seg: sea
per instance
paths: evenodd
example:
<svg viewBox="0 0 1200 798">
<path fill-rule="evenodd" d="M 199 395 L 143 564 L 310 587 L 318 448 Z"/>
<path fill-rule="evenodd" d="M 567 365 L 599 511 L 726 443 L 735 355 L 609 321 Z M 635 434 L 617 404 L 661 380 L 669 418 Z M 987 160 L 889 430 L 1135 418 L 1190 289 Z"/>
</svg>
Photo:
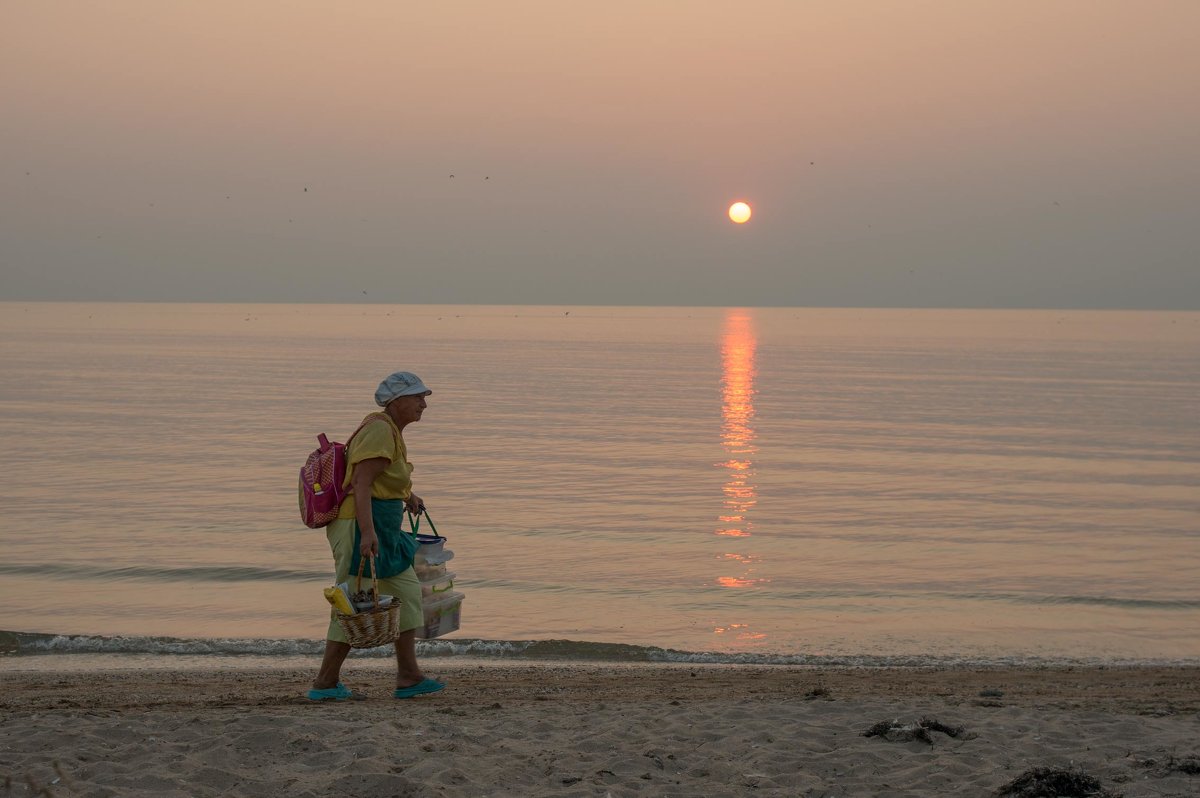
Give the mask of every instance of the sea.
<svg viewBox="0 0 1200 798">
<path fill-rule="evenodd" d="M 300 523 L 297 472 L 321 433 L 342 441 L 371 410 L 376 384 L 394 370 L 413 370 L 433 389 L 423 419 L 404 430 L 418 492 L 453 558 L 448 567 L 462 599 L 459 631 L 419 643 L 421 657 L 839 665 L 1200 664 L 1200 312 L 1010 310 L 104 303 L 0 303 L 0 462 L 4 477 L 0 543 L 0 669 L 314 663 L 323 646 L 333 565 L 324 532 Z"/>
</svg>

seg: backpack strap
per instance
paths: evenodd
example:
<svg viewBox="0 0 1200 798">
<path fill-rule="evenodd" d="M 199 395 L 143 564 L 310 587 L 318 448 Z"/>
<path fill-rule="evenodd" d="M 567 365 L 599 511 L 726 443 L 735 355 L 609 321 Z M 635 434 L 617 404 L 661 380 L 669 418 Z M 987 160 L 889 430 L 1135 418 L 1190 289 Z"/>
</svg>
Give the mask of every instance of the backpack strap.
<svg viewBox="0 0 1200 798">
<path fill-rule="evenodd" d="M 388 424 L 389 429 L 393 431 L 393 437 L 396 438 L 394 427 L 386 413 L 382 412 L 371 412 L 363 421 L 351 436 L 347 440 L 345 446 L 348 448 L 353 438 L 367 426 L 376 421 L 382 421 Z"/>
<path fill-rule="evenodd" d="M 394 445 L 398 446 L 399 442 L 399 437 L 394 426 L 385 412 L 373 412 L 367 416 L 351 436 L 349 437 L 344 445 L 344 450 L 346 454 L 347 466 L 347 474 L 352 474 L 352 467 L 349 463 L 349 450 L 351 442 L 355 436 L 370 424 L 378 421 L 382 421 L 388 425 L 389 429 L 392 433 L 394 441 Z M 353 494 L 353 482 L 347 489 L 346 495 Z"/>
</svg>

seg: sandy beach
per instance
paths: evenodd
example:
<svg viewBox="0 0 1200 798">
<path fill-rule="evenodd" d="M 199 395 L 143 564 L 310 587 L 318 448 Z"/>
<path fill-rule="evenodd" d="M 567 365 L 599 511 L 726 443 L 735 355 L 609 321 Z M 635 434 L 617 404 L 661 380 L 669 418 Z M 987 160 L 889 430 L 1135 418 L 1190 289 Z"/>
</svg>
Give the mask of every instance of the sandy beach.
<svg viewBox="0 0 1200 798">
<path fill-rule="evenodd" d="M 387 662 L 354 663 L 346 682 L 370 696 L 365 701 L 316 704 L 302 699 L 309 672 L 291 669 L 219 671 L 0 672 L 0 774 L 12 795 L 93 796 L 865 796 L 992 795 L 1034 766 L 1073 768 L 1098 780 L 1109 794 L 1128 797 L 1200 795 L 1200 668 L 1070 668 L 1035 670 L 833 669 L 680 665 L 532 664 L 444 660 L 426 666 L 450 685 L 443 694 L 405 701 L 391 699 Z M 910 725 L 924 718 L 938 720 L 925 740 L 863 734 L 882 721 Z"/>
</svg>

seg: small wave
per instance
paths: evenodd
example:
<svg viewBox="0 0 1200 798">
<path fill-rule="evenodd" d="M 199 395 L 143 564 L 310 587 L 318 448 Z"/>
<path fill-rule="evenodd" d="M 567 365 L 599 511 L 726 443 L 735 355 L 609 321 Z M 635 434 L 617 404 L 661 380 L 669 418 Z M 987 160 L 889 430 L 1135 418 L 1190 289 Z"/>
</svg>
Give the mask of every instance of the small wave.
<svg viewBox="0 0 1200 798">
<path fill-rule="evenodd" d="M 938 590 L 840 589 L 811 590 L 759 589 L 732 596 L 722 585 L 689 585 L 686 592 L 693 600 L 717 595 L 729 606 L 753 606 L 757 609 L 791 610 L 796 602 L 867 599 L 885 602 L 929 599 L 952 602 L 996 602 L 1020 605 L 1092 605 L 1138 610 L 1189 611 L 1200 609 L 1200 598 L 1143 598 L 1107 595 L 1064 595 L 1029 593 Z M 38 564 L 2 563 L 0 574 L 25 575 L 36 572 L 41 575 L 100 581 L 115 581 L 255 583 L 265 581 L 298 582 L 328 582 L 331 575 L 328 571 L 228 565 L 166 567 L 130 566 L 97 567 L 93 565 L 56 563 Z M 574 584 L 503 579 L 479 579 L 472 582 L 474 588 L 517 591 L 527 595 L 550 594 L 576 594 L 580 588 Z M 628 588 L 619 586 L 594 586 L 588 589 L 594 597 L 628 595 Z M 678 594 L 679 586 L 639 585 L 639 591 L 648 596 Z M 683 603 L 681 608 L 706 607 L 702 604 Z"/>
<path fill-rule="evenodd" d="M 1198 659 L 1152 659 L 1141 660 L 1095 657 L 990 656 L 967 655 L 888 655 L 806 654 L 687 651 L 629 644 L 555 639 L 514 641 L 467 638 L 418 640 L 417 654 L 422 657 L 469 657 L 529 661 L 707 664 L 874 668 L 923 668 L 1104 666 L 1200 666 Z M 198 639 L 155 637 L 72 635 L 0 631 L 0 655 L 13 657 L 78 654 L 239 657 L 319 657 L 324 649 L 324 641 L 305 639 Z M 390 658 L 394 655 L 388 646 L 353 652 L 357 657 Z"/>
<path fill-rule="evenodd" d="M 174 567 L 123 566 L 105 568 L 87 564 L 72 565 L 59 563 L 35 564 L 0 563 L 0 574 L 28 575 L 32 572 L 41 575 L 84 578 L 94 580 L 140 580 L 170 582 L 186 581 L 245 582 L 272 581 L 311 581 L 328 580 L 331 575 L 329 571 L 317 571 L 249 566 L 196 566 Z"/>
<path fill-rule="evenodd" d="M 955 602 L 968 601 L 997 602 L 1026 605 L 1091 605 L 1117 607 L 1126 609 L 1191 610 L 1200 609 L 1200 599 L 1164 599 L 1098 595 L 1063 595 L 1005 592 L 982 592 L 926 591 L 903 592 L 879 590 L 849 591 L 837 595 L 844 598 L 898 599 L 929 598 Z M 805 598 L 820 597 L 820 593 L 812 592 Z"/>
<path fill-rule="evenodd" d="M 121 654 L 243 656 L 289 656 L 319 653 L 324 649 L 324 641 L 275 639 L 220 639 L 120 636 L 73 635 L 0 631 L 0 654 L 15 656 L 58 654 Z"/>
<path fill-rule="evenodd" d="M 791 610 L 800 602 L 870 600 L 879 602 L 881 609 L 896 601 L 933 600 L 954 603 L 968 601 L 1028 605 L 1093 605 L 1137 610 L 1190 611 L 1200 609 L 1200 599 L 1186 598 L 1143 598 L 1115 595 L 1071 595 L 969 590 L 906 589 L 866 588 L 805 590 L 777 589 L 765 583 L 738 595 L 730 595 L 728 588 L 717 584 L 687 585 L 687 597 L 694 600 L 678 605 L 690 609 L 705 609 L 708 596 L 719 596 L 727 606 L 752 606 L 757 609 Z M 472 580 L 472 588 L 518 592 L 523 595 L 554 594 L 578 594 L 579 586 L 568 583 L 540 582 L 493 578 Z M 679 585 L 641 585 L 637 586 L 640 594 L 647 596 L 663 595 L 678 596 L 681 590 Z M 589 586 L 589 595 L 623 597 L 628 595 L 628 587 L 618 586 Z"/>
</svg>

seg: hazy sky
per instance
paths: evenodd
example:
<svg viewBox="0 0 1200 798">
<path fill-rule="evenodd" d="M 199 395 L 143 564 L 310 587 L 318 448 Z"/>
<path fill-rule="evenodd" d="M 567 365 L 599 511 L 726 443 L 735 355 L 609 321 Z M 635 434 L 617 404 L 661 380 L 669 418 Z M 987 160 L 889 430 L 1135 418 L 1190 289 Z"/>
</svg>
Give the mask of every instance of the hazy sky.
<svg viewBox="0 0 1200 798">
<path fill-rule="evenodd" d="M 0 0 L 0 299 L 458 303 L 1200 308 L 1200 4 L 1197 0 L 857 1 L 578 0 L 423 2 L 364 0 L 345 2 Z M 755 216 L 744 226 L 730 224 L 725 209 L 737 198 L 750 202 Z"/>
</svg>

